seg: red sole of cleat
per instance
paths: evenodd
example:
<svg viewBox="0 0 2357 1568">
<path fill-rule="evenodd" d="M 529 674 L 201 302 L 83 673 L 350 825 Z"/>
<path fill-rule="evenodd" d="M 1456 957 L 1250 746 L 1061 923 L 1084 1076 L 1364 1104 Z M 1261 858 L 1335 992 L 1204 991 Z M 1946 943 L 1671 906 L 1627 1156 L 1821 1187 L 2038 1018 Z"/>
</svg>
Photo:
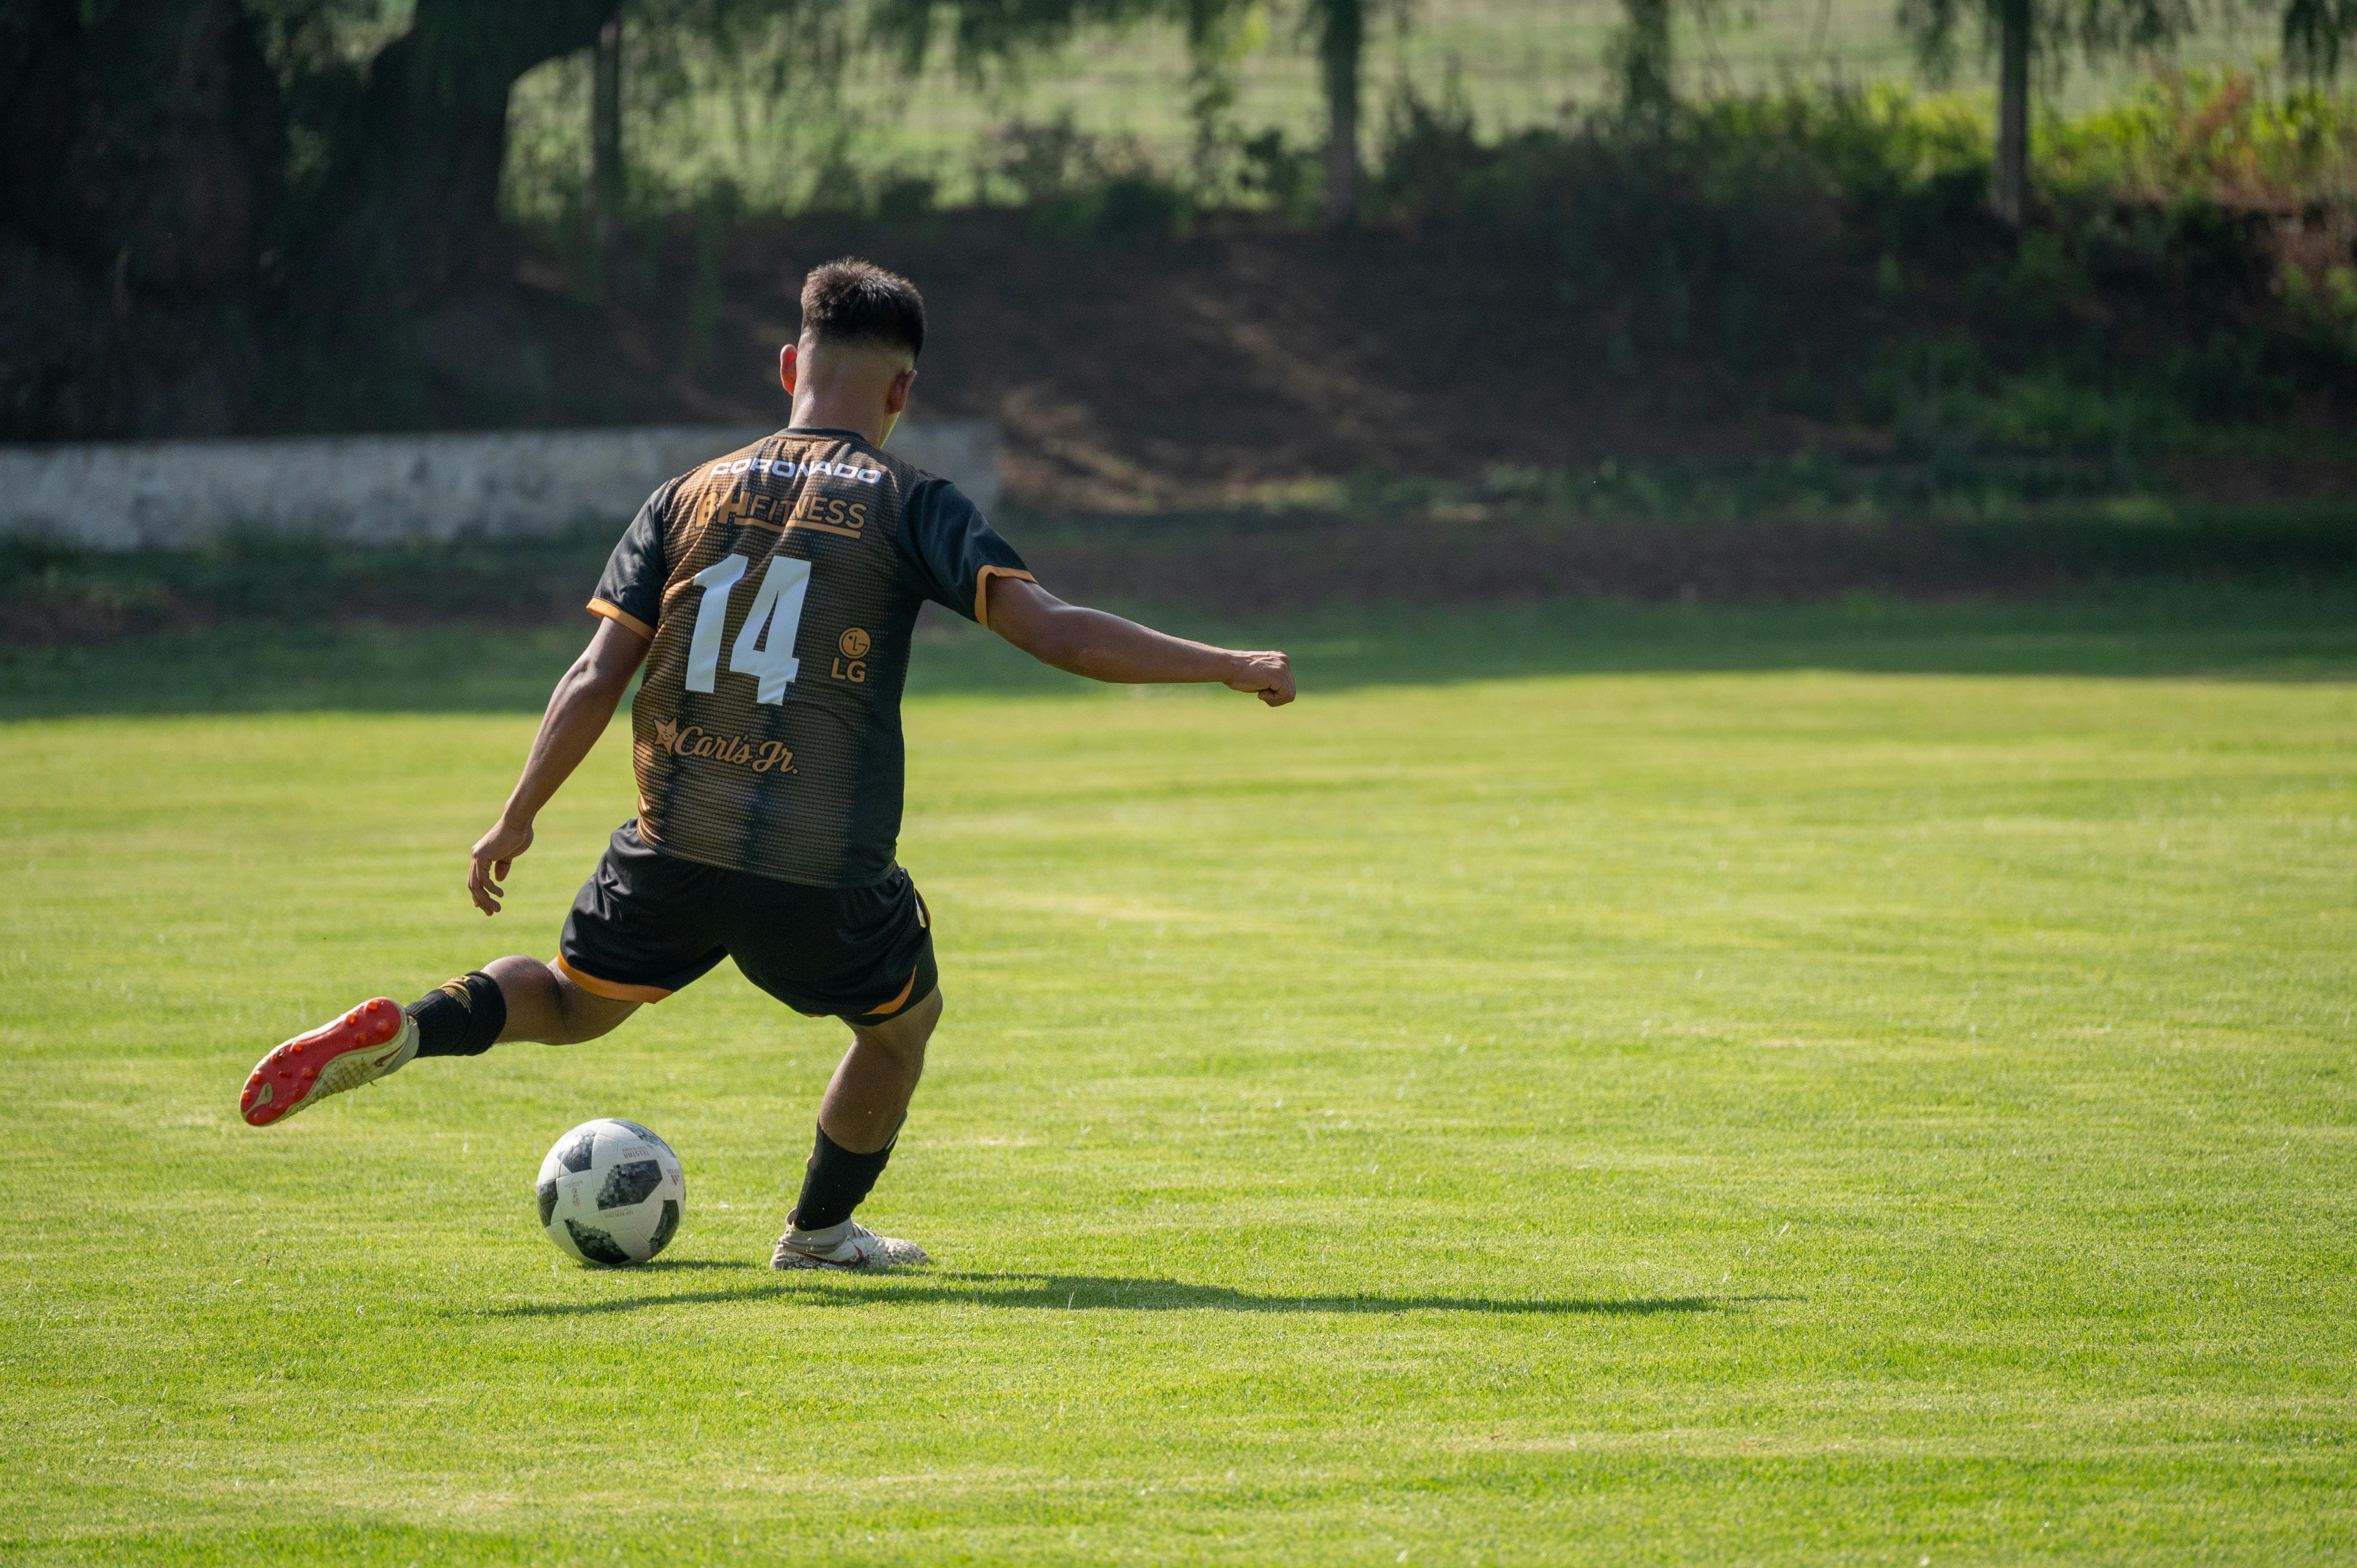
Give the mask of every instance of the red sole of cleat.
<svg viewBox="0 0 2357 1568">
<path fill-rule="evenodd" d="M 240 1097 L 241 1114 L 249 1124 L 264 1127 L 292 1112 L 308 1097 L 322 1069 L 350 1051 L 382 1046 L 397 1037 L 403 1026 L 403 1009 L 390 998 L 379 997 L 317 1028 L 283 1043 L 262 1059 L 250 1076 Z"/>
</svg>

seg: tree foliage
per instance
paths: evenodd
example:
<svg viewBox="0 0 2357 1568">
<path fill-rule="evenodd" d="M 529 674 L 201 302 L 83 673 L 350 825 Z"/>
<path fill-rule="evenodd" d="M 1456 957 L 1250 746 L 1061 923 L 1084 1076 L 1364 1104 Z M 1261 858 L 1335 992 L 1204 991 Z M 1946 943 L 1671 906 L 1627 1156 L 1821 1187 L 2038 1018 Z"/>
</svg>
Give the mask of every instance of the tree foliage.
<svg viewBox="0 0 2357 1568">
<path fill-rule="evenodd" d="M 389 322 L 429 306 L 465 282 L 496 221 L 511 85 L 536 65 L 593 46 L 619 0 L 416 0 L 404 10 L 384 0 L 31 0 L 0 10 L 0 436 L 48 437 L 234 429 L 264 392 L 264 362 L 328 366 L 335 378 L 365 375 Z M 767 61 L 780 82 L 845 51 L 846 0 L 628 0 L 665 67 L 664 49 L 692 37 L 732 62 Z"/>
<path fill-rule="evenodd" d="M 2315 80 L 2330 80 L 2337 75 L 2345 50 L 2357 37 L 2357 0 L 2288 0 L 2281 21 L 2286 64 Z"/>
<path fill-rule="evenodd" d="M 2039 0 L 2032 12 L 2032 49 L 2052 71 L 2074 56 L 2090 60 L 2169 48 L 2203 26 L 2244 8 L 2239 0 Z M 2001 0 L 1900 0 L 1898 15 L 1901 27 L 1913 39 L 1927 76 L 1935 81 L 1947 80 L 1958 65 L 1964 31 L 1974 27 L 1993 42 L 1999 24 Z"/>
<path fill-rule="evenodd" d="M 1017 66 L 1024 57 L 1060 46 L 1081 29 L 1091 27 L 1124 27 L 1146 19 L 1185 18 L 1187 5 L 1202 0 L 874 0 L 865 24 L 869 37 L 895 52 L 904 70 L 920 70 L 945 28 L 952 59 L 959 71 L 974 81 Z"/>
<path fill-rule="evenodd" d="M 2028 195 L 2029 85 L 2034 70 L 2054 81 L 2074 57 L 2092 59 L 2167 49 L 2211 21 L 2261 0 L 1900 0 L 1898 20 L 1915 41 L 1920 62 L 1933 81 L 1945 81 L 1954 69 L 1960 48 L 1959 36 L 1967 23 L 1977 23 L 1983 40 L 1996 44 L 2000 57 L 1998 121 L 1992 188 L 1992 203 L 2002 220 L 2018 228 L 2025 220 Z M 2287 0 L 2287 4 L 2353 4 L 2356 0 Z"/>
<path fill-rule="evenodd" d="M 1151 20 L 1172 22 L 1184 30 L 1191 62 L 1189 90 L 1200 145 L 1219 109 L 1234 97 L 1230 70 L 1236 43 L 1257 7 L 1255 0 L 874 0 L 868 26 L 872 36 L 889 43 L 906 71 L 921 68 L 946 20 L 956 67 L 972 80 L 1017 66 L 1026 56 L 1059 47 L 1085 27 L 1123 27 Z M 1370 30 L 1385 6 L 1378 0 L 1300 0 L 1295 20 L 1316 51 L 1328 121 L 1325 211 L 1329 222 L 1345 222 L 1355 209 L 1358 198 L 1363 60 Z M 1411 12 L 1412 0 L 1393 0 L 1388 7 L 1403 26 Z"/>
</svg>

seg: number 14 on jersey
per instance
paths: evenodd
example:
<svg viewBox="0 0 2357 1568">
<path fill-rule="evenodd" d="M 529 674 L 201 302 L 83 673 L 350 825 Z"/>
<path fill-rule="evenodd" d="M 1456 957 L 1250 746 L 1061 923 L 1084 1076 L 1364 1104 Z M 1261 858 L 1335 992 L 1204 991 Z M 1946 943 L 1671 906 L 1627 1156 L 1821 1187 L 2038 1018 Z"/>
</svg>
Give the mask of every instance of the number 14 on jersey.
<svg viewBox="0 0 2357 1568">
<path fill-rule="evenodd" d="M 729 655 L 728 671 L 755 676 L 759 703 L 780 704 L 787 686 L 798 677 L 800 666 L 792 652 L 811 576 L 811 562 L 779 555 L 770 559 Z M 730 554 L 695 575 L 692 583 L 704 590 L 691 639 L 683 686 L 690 691 L 709 693 L 716 690 L 719 650 L 732 590 L 747 573 L 750 563 L 741 554 Z"/>
</svg>

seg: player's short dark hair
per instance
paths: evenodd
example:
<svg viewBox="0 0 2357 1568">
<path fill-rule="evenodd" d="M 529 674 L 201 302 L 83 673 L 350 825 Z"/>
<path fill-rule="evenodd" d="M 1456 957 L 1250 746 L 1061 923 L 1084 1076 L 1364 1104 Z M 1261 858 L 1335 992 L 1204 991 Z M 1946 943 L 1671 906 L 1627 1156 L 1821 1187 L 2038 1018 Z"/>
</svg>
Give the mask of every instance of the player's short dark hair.
<svg viewBox="0 0 2357 1568">
<path fill-rule="evenodd" d="M 909 281 L 862 259 L 847 257 L 818 266 L 808 274 L 801 296 L 802 331 L 816 339 L 841 344 L 861 343 L 907 349 L 913 359 L 920 355 L 926 329 L 922 295 Z"/>
</svg>

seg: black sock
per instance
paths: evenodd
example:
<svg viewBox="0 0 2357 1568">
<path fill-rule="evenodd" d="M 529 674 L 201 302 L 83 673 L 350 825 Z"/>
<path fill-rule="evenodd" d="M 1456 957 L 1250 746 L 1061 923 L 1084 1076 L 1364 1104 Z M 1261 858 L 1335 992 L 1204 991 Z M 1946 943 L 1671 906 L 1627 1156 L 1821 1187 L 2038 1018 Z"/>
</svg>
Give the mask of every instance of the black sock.
<svg viewBox="0 0 2357 1568">
<path fill-rule="evenodd" d="M 472 1056 L 488 1050 L 506 1026 L 507 1007 L 497 982 L 483 972 L 474 972 L 448 982 L 404 1009 L 417 1024 L 419 1037 L 416 1056 Z"/>
<path fill-rule="evenodd" d="M 849 1219 L 856 1207 L 867 1196 L 888 1161 L 898 1133 L 883 1149 L 868 1154 L 852 1153 L 834 1142 L 822 1128 L 818 1129 L 801 1194 L 790 1223 L 803 1230 L 826 1230 Z"/>
</svg>

